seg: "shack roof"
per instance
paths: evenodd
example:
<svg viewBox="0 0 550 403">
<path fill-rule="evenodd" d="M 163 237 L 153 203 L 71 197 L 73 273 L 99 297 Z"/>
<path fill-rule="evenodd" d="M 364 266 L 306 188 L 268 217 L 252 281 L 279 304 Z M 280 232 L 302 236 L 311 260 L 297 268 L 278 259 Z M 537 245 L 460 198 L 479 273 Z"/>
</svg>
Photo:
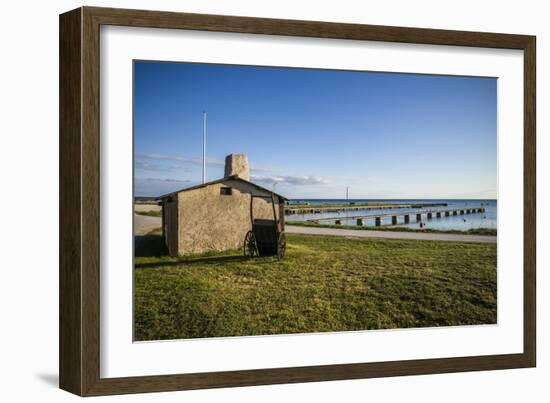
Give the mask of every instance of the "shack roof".
<svg viewBox="0 0 550 403">
<path fill-rule="evenodd" d="M 205 187 L 212 185 L 229 181 L 240 181 L 247 184 L 251 185 L 258 189 L 266 192 L 271 193 L 286 201 L 288 200 L 287 198 L 270 190 L 252 182 L 243 179 L 236 175 L 233 175 L 216 180 L 193 186 L 174 191 L 164 195 L 157 197 L 156 200 L 161 200 L 165 198 L 169 197 L 177 193 L 189 191 Z"/>
</svg>

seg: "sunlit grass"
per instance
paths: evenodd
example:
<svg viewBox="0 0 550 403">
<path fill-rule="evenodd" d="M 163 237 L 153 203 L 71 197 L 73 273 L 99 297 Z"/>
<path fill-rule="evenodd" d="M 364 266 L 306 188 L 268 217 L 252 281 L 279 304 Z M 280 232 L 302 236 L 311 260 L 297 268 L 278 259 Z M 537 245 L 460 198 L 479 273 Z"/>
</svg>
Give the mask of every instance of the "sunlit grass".
<svg viewBox="0 0 550 403">
<path fill-rule="evenodd" d="M 269 257 L 246 259 L 237 251 L 176 258 L 164 256 L 160 237 L 151 235 L 141 245 L 149 249 L 137 250 L 135 277 L 135 340 L 142 340 L 299 333 L 417 327 L 486 324 L 496 323 L 496 244 L 348 238 L 290 234 L 288 238 L 287 256 L 282 261 Z"/>
</svg>

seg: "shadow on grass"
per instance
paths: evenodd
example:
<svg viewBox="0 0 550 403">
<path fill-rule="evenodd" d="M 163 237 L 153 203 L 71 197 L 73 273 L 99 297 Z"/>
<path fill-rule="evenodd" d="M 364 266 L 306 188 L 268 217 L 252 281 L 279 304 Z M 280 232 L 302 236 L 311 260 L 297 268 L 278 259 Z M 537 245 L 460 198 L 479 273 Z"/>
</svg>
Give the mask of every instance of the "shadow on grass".
<svg viewBox="0 0 550 403">
<path fill-rule="evenodd" d="M 204 264 L 215 264 L 244 261 L 250 261 L 250 258 L 243 256 L 237 256 L 233 255 L 231 256 L 211 256 L 195 258 L 183 258 L 178 260 L 170 261 L 155 262 L 141 263 L 135 264 L 135 269 L 148 268 L 164 267 L 175 266 L 187 265 Z"/>
<path fill-rule="evenodd" d="M 134 249 L 135 257 L 159 257 L 168 255 L 168 251 L 161 235 L 147 235 L 137 236 L 134 237 Z"/>
<path fill-rule="evenodd" d="M 230 254 L 232 255 L 210 255 L 191 257 L 172 258 L 168 256 L 168 251 L 161 235 L 147 234 L 149 235 L 135 236 L 135 257 L 144 257 L 165 258 L 171 260 L 165 260 L 154 262 L 139 263 L 135 264 L 135 268 L 150 268 L 182 265 L 207 264 L 216 264 L 250 260 L 251 259 L 241 255 Z"/>
<path fill-rule="evenodd" d="M 168 256 L 168 250 L 161 235 L 151 234 L 145 235 L 136 235 L 134 238 L 134 251 L 135 257 L 152 258 L 160 258 L 161 261 L 137 263 L 133 266 L 137 269 L 141 269 L 161 267 L 202 264 L 211 264 L 215 265 L 233 262 L 253 262 L 257 265 L 267 264 L 271 264 L 276 257 L 270 256 L 255 257 L 251 258 L 240 254 L 238 250 L 223 252 L 215 252 L 203 255 L 189 256 L 175 258 Z"/>
</svg>

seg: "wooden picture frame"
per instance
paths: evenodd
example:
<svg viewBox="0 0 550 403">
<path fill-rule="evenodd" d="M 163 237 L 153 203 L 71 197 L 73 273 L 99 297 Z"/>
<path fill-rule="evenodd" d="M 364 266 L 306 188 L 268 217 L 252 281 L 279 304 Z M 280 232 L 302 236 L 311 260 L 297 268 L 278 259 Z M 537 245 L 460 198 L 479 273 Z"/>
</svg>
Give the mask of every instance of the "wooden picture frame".
<svg viewBox="0 0 550 403">
<path fill-rule="evenodd" d="M 536 363 L 535 257 L 536 253 L 536 174 L 535 170 L 536 52 L 534 36 L 319 22 L 148 11 L 83 7 L 60 15 L 60 336 L 60 388 L 78 395 L 85 396 L 305 382 L 426 374 L 533 367 Z M 99 255 L 100 235 L 99 194 L 100 181 L 99 108 L 99 38 L 101 25 L 112 25 L 326 38 L 509 49 L 524 50 L 524 259 L 523 354 L 511 354 L 332 365 L 118 378 L 100 378 Z"/>
</svg>

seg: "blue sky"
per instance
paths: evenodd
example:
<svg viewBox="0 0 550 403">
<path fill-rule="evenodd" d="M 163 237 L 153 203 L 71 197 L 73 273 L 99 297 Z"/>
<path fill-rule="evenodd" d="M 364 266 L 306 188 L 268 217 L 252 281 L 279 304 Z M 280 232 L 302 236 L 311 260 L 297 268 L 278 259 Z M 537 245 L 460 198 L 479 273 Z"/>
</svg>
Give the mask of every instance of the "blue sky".
<svg viewBox="0 0 550 403">
<path fill-rule="evenodd" d="M 207 180 L 222 178 L 224 157 L 231 153 L 246 153 L 250 162 L 252 180 L 290 198 L 344 198 L 347 185 L 350 198 L 496 198 L 497 165 L 496 94 L 497 79 L 486 78 L 241 66 L 136 61 L 134 67 L 135 196 L 155 196 L 200 183 L 202 166 L 202 111 L 208 112 L 207 151 Z"/>
</svg>

